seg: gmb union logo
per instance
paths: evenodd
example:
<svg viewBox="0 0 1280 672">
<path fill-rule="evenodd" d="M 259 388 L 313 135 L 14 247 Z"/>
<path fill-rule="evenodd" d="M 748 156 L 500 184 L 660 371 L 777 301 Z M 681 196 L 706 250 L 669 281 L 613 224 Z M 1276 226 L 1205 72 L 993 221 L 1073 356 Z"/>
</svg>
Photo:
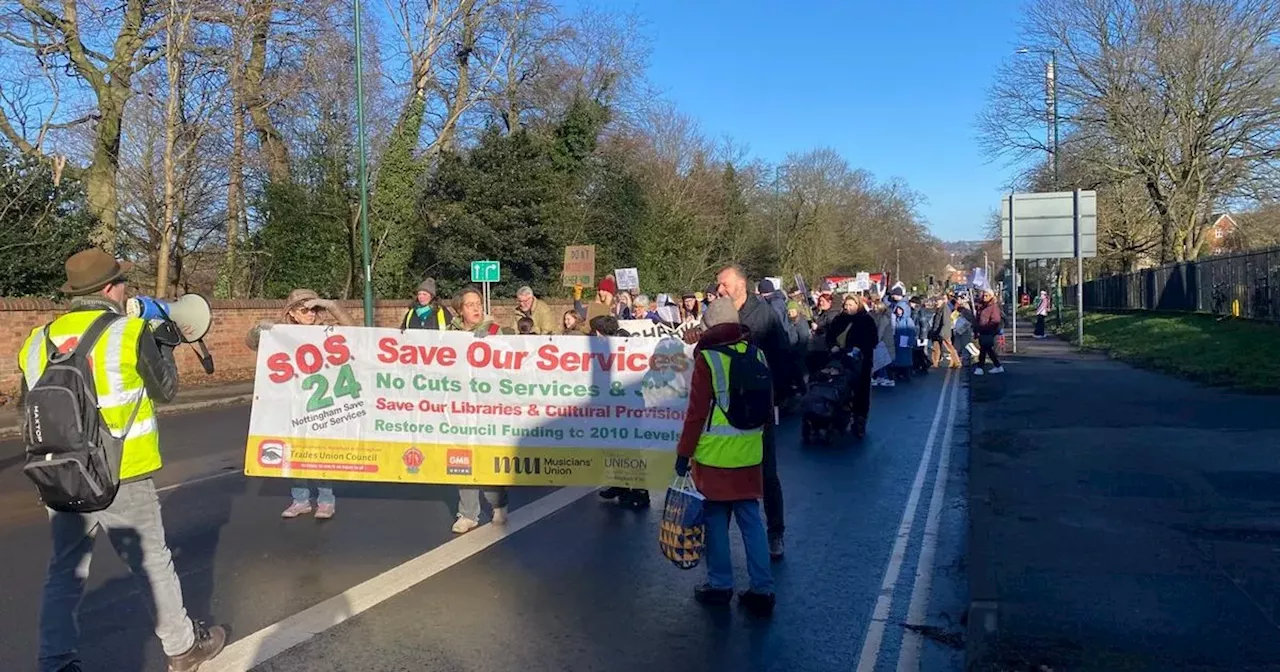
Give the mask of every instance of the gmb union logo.
<svg viewBox="0 0 1280 672">
<path fill-rule="evenodd" d="M 450 475 L 461 475 L 468 476 L 472 475 L 472 462 L 473 458 L 471 449 L 448 449 L 446 456 L 446 473 Z"/>
<path fill-rule="evenodd" d="M 408 474 L 418 474 L 425 459 L 423 453 L 415 447 L 411 447 L 402 454 L 402 461 L 406 468 Z"/>
<path fill-rule="evenodd" d="M 261 466 L 269 468 L 279 468 L 283 464 L 285 454 L 288 449 L 288 444 L 282 441 L 273 439 L 268 439 L 260 442 L 258 449 L 258 461 Z"/>
</svg>

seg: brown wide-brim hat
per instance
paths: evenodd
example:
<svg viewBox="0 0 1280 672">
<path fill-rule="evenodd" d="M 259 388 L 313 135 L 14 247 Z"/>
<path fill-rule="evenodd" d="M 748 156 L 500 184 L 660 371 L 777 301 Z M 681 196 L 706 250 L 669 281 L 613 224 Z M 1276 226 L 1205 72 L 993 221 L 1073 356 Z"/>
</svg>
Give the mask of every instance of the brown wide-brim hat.
<svg viewBox="0 0 1280 672">
<path fill-rule="evenodd" d="M 135 267 L 131 262 L 118 260 L 106 252 L 98 248 L 91 248 L 72 255 L 65 263 L 66 281 L 60 288 L 61 292 L 73 296 L 80 296 L 96 292 L 112 282 L 123 279 Z"/>
<path fill-rule="evenodd" d="M 287 317 L 290 311 L 299 305 L 320 298 L 317 292 L 311 289 L 299 288 L 291 291 L 286 300 L 282 318 Z"/>
</svg>

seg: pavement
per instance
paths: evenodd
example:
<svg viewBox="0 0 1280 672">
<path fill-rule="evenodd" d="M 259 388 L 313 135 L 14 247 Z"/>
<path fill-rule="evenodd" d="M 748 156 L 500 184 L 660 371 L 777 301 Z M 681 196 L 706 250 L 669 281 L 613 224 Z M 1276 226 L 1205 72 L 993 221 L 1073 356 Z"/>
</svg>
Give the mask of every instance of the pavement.
<svg viewBox="0 0 1280 672">
<path fill-rule="evenodd" d="M 965 581 L 967 425 L 967 377 L 936 372 L 889 390 L 875 390 L 868 438 L 824 447 L 801 447 L 797 419 L 787 419 L 779 432 L 779 468 L 786 495 L 787 556 L 774 566 L 779 605 L 771 620 L 756 619 L 736 608 L 706 609 L 692 601 L 691 589 L 704 578 L 701 568 L 682 573 L 659 554 L 656 541 L 660 509 L 625 510 L 582 489 L 512 488 L 512 517 L 506 529 L 487 525 L 459 538 L 448 532 L 456 507 L 456 489 L 440 486 L 340 483 L 334 520 L 278 518 L 289 497 L 286 480 L 247 478 L 240 472 L 249 411 L 243 404 L 168 415 L 159 420 L 166 466 L 157 476 L 167 533 L 191 614 L 230 626 L 232 642 L 225 653 L 201 671 L 561 671 L 862 670 L 960 670 L 963 666 L 963 616 L 970 602 Z M 34 670 L 37 633 L 35 613 L 48 554 L 47 523 L 20 471 L 20 449 L 0 442 L 0 542 L 7 570 L 0 574 L 0 671 Z M 99 543 L 81 613 L 85 672 L 157 672 L 165 668 L 142 591 L 105 543 Z M 741 549 L 735 540 L 735 562 L 741 585 L 746 585 Z"/>
<path fill-rule="evenodd" d="M 1019 320 L 1019 354 L 1006 356 L 1006 375 L 973 378 L 969 483 L 969 670 L 1111 670 L 1169 672 L 1180 670 L 1280 670 L 1280 462 L 1274 453 L 1280 442 L 1280 398 L 1229 393 L 1130 367 L 1098 355 L 1080 354 L 1059 340 L 1035 341 Z"/>
</svg>

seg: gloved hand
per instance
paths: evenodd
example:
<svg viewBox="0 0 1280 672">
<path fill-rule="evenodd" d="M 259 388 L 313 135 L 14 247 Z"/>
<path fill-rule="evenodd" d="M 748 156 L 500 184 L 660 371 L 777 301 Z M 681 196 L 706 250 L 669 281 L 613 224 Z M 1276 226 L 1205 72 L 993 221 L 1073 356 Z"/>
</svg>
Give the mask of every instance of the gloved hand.
<svg viewBox="0 0 1280 672">
<path fill-rule="evenodd" d="M 177 324 L 171 320 L 152 320 L 150 325 L 155 339 L 158 345 L 171 348 L 175 348 L 183 342 L 181 331 Z"/>
<path fill-rule="evenodd" d="M 682 338 L 685 343 L 693 345 L 697 344 L 704 330 L 696 326 L 685 331 Z"/>
<path fill-rule="evenodd" d="M 583 293 L 584 287 L 580 284 L 575 284 L 573 288 L 573 297 L 575 301 L 581 300 Z"/>
<path fill-rule="evenodd" d="M 678 456 L 676 460 L 674 469 L 676 474 L 681 477 L 684 477 L 688 475 L 690 467 L 690 460 L 688 457 Z"/>
</svg>

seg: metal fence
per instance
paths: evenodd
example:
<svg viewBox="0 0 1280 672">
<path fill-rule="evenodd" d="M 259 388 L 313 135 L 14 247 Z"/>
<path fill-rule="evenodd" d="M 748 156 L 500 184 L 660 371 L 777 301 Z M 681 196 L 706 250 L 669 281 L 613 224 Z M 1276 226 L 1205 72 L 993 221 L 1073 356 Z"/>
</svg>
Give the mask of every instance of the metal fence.
<svg viewBox="0 0 1280 672">
<path fill-rule="evenodd" d="M 1257 320 L 1280 321 L 1280 247 L 1266 250 L 1226 256 L 1218 256 L 1087 281 L 1083 290 L 1085 309 L 1112 309 L 1190 311 L 1224 315 L 1234 315 Z M 1064 297 L 1069 305 L 1075 304 L 1075 289 L 1073 285 Z"/>
</svg>

